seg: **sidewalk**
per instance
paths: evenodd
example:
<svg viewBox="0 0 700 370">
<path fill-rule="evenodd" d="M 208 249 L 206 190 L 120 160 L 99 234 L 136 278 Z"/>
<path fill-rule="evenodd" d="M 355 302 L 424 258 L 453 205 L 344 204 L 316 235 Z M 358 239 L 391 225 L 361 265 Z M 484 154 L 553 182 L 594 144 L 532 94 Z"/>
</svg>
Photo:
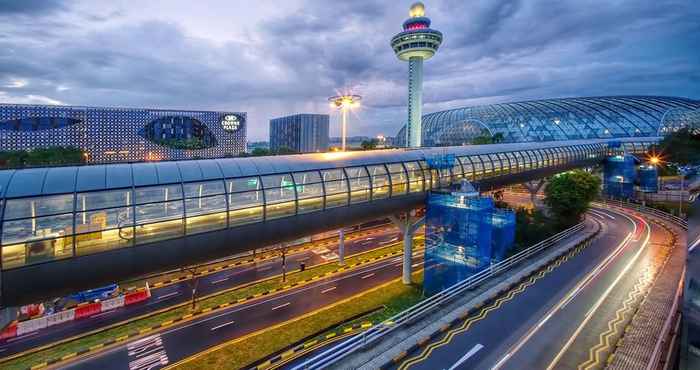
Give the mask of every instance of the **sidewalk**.
<svg viewBox="0 0 700 370">
<path fill-rule="evenodd" d="M 676 315 L 672 312 L 680 281 L 685 267 L 686 249 L 685 231 L 674 225 L 664 222 L 678 235 L 675 244 L 656 280 L 650 291 L 627 326 L 614 351 L 608 359 L 607 369 L 617 370 L 638 369 L 656 369 L 659 362 L 666 358 L 667 347 L 662 344 L 671 328 L 667 326 Z M 649 364 L 653 359 L 654 364 Z M 677 305 L 676 310 L 680 309 Z"/>
<path fill-rule="evenodd" d="M 366 351 L 354 354 L 342 361 L 343 364 L 333 367 L 339 369 L 378 369 L 395 360 L 403 357 L 421 343 L 431 336 L 444 330 L 454 321 L 462 317 L 468 312 L 481 306 L 487 301 L 512 287 L 512 286 L 557 258 L 567 253 L 600 230 L 598 223 L 587 219 L 586 226 L 583 232 L 571 237 L 557 247 L 543 252 L 538 256 L 522 263 L 517 267 L 494 278 L 466 294 L 460 299 L 431 314 L 420 321 L 397 330 Z"/>
</svg>

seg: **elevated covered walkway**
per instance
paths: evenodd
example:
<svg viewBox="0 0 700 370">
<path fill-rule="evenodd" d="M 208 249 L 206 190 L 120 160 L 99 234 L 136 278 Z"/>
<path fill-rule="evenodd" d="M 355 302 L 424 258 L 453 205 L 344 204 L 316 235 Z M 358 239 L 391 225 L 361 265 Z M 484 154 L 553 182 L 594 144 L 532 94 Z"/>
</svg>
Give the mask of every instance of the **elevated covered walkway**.
<svg viewBox="0 0 700 370">
<path fill-rule="evenodd" d="M 2 285 L 0 305 L 15 305 L 154 272 L 202 262 L 263 246 L 410 210 L 422 204 L 428 191 L 466 178 L 484 191 L 493 187 L 536 179 L 568 169 L 596 164 L 612 152 L 624 149 L 631 153 L 641 153 L 660 138 L 605 139 L 358 152 L 346 152 L 266 157 L 42 168 L 0 171 L 0 226 L 2 250 L 0 281 Z M 447 154 L 456 156 L 453 168 L 445 170 L 428 169 L 426 159 Z"/>
</svg>

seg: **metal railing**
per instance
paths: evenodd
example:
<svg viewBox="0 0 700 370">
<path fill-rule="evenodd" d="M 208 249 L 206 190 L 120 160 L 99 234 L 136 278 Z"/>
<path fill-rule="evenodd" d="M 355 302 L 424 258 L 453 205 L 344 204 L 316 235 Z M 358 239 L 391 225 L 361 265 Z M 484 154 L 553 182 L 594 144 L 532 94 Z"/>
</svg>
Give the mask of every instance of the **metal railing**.
<svg viewBox="0 0 700 370">
<path fill-rule="evenodd" d="M 584 229 L 584 223 L 582 222 L 536 244 L 508 258 L 481 271 L 435 295 L 424 300 L 381 323 L 328 349 L 298 365 L 292 369 L 325 369 L 346 357 L 380 340 L 393 331 L 401 327 L 415 322 L 457 298 L 462 297 L 464 292 L 473 288 L 503 271 L 507 270 L 523 261 Z"/>
<path fill-rule="evenodd" d="M 647 207 L 641 204 L 630 202 L 625 202 L 617 200 L 609 200 L 609 199 L 593 204 L 604 206 L 608 204 L 624 208 L 631 209 L 641 212 L 647 213 L 657 217 L 676 224 L 680 226 L 686 230 L 688 230 L 688 221 L 684 219 L 679 217 L 659 210 L 651 207 Z"/>
</svg>

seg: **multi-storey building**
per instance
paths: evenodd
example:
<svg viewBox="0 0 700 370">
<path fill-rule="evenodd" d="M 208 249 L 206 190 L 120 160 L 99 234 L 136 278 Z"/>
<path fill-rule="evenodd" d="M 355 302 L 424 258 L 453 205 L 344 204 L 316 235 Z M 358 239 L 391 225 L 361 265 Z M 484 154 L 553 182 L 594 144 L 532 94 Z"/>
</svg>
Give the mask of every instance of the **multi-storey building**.
<svg viewBox="0 0 700 370">
<path fill-rule="evenodd" d="M 246 112 L 236 112 L 173 110 L 137 108 L 95 107 L 39 105 L 0 104 L 0 151 L 23 150 L 55 146 L 76 147 L 84 151 L 87 163 L 131 162 L 149 160 L 170 160 L 234 156 L 245 151 L 246 143 Z"/>
<path fill-rule="evenodd" d="M 289 116 L 271 119 L 270 122 L 270 147 L 271 151 L 276 152 L 283 148 L 287 148 L 299 153 L 320 152 L 328 151 L 329 139 L 329 115 L 323 114 L 296 114 Z"/>
</svg>

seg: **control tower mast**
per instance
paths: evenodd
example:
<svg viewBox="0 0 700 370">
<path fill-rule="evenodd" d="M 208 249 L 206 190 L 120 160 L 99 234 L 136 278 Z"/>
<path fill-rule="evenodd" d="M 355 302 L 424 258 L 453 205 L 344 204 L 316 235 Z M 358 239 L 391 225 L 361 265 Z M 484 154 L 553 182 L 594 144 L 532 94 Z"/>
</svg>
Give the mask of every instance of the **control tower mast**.
<svg viewBox="0 0 700 370">
<path fill-rule="evenodd" d="M 394 36 L 391 41 L 391 45 L 396 55 L 400 60 L 409 62 L 408 109 L 408 120 L 406 130 L 406 147 L 421 147 L 422 101 L 423 61 L 432 57 L 437 51 L 443 39 L 442 33 L 430 28 L 431 20 L 425 16 L 425 7 L 423 3 L 417 2 L 412 5 L 409 12 L 410 18 L 403 23 L 403 31 Z"/>
</svg>

